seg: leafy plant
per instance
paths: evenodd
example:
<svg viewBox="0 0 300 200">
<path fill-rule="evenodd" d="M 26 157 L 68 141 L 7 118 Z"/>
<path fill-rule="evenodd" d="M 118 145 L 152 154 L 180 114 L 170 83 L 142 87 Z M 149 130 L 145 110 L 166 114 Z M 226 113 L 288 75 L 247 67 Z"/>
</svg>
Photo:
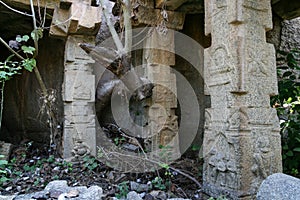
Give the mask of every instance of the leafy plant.
<svg viewBox="0 0 300 200">
<path fill-rule="evenodd" d="M 0 62 L 0 81 L 2 85 L 1 86 L 1 99 L 0 118 L 0 129 L 1 127 L 2 116 L 3 110 L 4 96 L 4 92 L 5 82 L 9 80 L 14 76 L 17 74 L 20 74 L 20 72 L 23 68 L 28 71 L 32 72 L 33 68 L 36 66 L 36 62 L 35 58 L 29 56 L 29 55 L 33 55 L 35 51 L 35 48 L 30 46 L 23 45 L 21 43 L 26 42 L 29 40 L 29 36 L 25 35 L 23 36 L 17 36 L 15 41 L 14 41 L 10 44 L 13 44 L 12 47 L 8 47 L 12 50 L 14 50 L 11 48 L 15 48 L 18 49 L 20 44 L 23 52 L 26 56 L 26 58 L 25 58 L 20 61 L 13 61 L 12 58 L 16 55 L 14 54 L 10 55 L 4 62 Z M 4 42 L 1 38 L 1 42 L 3 43 Z"/>
<path fill-rule="evenodd" d="M 5 160 L 3 160 L 4 156 L 5 155 L 0 155 L 0 177 L 1 175 L 0 180 L 0 185 L 1 185 L 5 182 L 11 179 L 7 178 L 7 173 L 6 168 L 8 164 L 9 163 Z"/>
<path fill-rule="evenodd" d="M 117 146 L 126 140 L 124 137 L 119 137 L 121 138 L 117 137 L 115 138 L 114 139 L 115 146 L 116 144 Z"/>
<path fill-rule="evenodd" d="M 128 182 L 124 181 L 126 182 L 123 182 L 118 185 L 118 188 L 119 192 L 115 195 L 117 199 L 120 199 L 124 197 L 125 198 L 129 192 L 129 189 Z"/>
<path fill-rule="evenodd" d="M 282 148 L 283 168 L 284 172 L 295 176 L 299 175 L 300 165 L 300 68 L 299 64 L 300 60 L 300 50 L 292 50 L 289 52 L 284 52 L 280 51 L 277 61 L 280 63 L 277 67 L 278 81 L 279 94 L 271 99 L 271 104 L 277 109 L 277 113 L 279 117 L 280 121 L 282 142 Z"/>
<path fill-rule="evenodd" d="M 160 177 L 155 177 L 155 179 L 151 181 L 153 185 L 153 187 L 161 190 L 166 190 L 166 186 L 162 178 Z"/>
<path fill-rule="evenodd" d="M 83 158 L 84 166 L 88 168 L 88 169 L 92 171 L 93 170 L 96 168 L 97 168 L 98 164 L 96 158 L 88 156 Z"/>
</svg>

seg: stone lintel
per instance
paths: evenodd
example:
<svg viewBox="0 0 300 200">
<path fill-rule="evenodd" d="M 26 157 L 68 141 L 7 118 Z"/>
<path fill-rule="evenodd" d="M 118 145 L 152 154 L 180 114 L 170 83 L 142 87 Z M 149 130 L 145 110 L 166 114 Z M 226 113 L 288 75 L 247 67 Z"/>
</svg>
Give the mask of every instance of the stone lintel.
<svg viewBox="0 0 300 200">
<path fill-rule="evenodd" d="M 169 10 L 175 10 L 179 7 L 186 2 L 188 1 L 186 0 L 167 0 L 169 1 L 161 0 L 155 0 L 156 9 L 157 8 L 162 8 L 164 6 Z"/>
<path fill-rule="evenodd" d="M 134 14 L 135 16 L 132 23 L 134 27 L 143 24 L 147 25 L 156 26 L 160 25 L 164 20 L 161 14 L 161 9 L 156 9 L 142 6 L 138 6 L 137 9 L 134 10 Z M 180 30 L 182 29 L 184 24 L 185 14 L 183 13 L 171 11 L 166 11 L 168 16 L 168 21 L 165 21 L 165 25 L 166 27 L 171 29 Z"/>
</svg>

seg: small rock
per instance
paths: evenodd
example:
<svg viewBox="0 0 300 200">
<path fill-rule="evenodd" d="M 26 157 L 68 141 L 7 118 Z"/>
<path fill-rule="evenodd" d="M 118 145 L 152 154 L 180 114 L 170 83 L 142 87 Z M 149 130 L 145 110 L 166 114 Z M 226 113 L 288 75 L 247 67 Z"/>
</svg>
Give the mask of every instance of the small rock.
<svg viewBox="0 0 300 200">
<path fill-rule="evenodd" d="M 167 196 L 165 192 L 157 190 L 154 190 L 153 192 L 152 190 L 150 194 L 155 198 L 160 200 L 164 200 L 167 199 Z"/>
<path fill-rule="evenodd" d="M 50 192 L 50 197 L 53 198 L 59 198 L 57 197 L 61 196 L 62 193 L 64 193 L 60 190 L 52 190 L 48 191 Z"/>
<path fill-rule="evenodd" d="M 151 181 L 149 184 L 143 184 L 132 181 L 131 180 L 130 185 L 131 190 L 133 190 L 137 192 L 144 192 L 148 191 L 152 189 L 152 185 Z"/>
<path fill-rule="evenodd" d="M 128 193 L 127 196 L 127 200 L 142 200 L 142 198 L 134 191 L 132 191 Z"/>
<path fill-rule="evenodd" d="M 47 192 L 41 191 L 39 192 L 37 192 L 33 194 L 32 198 L 34 199 L 43 200 L 47 200 L 48 198 L 49 197 Z"/>
<path fill-rule="evenodd" d="M 18 192 L 21 192 L 22 191 L 22 187 L 21 186 L 17 186 L 16 188 Z"/>
<path fill-rule="evenodd" d="M 161 191 L 161 193 L 160 191 L 156 198 L 161 199 L 159 200 L 163 200 L 167 199 L 167 194 L 165 192 Z"/>
<path fill-rule="evenodd" d="M 12 186 L 10 186 L 4 189 L 7 191 L 8 191 L 12 190 Z"/>
<path fill-rule="evenodd" d="M 77 197 L 79 195 L 79 191 L 77 190 L 70 190 L 66 196 L 66 197 L 71 198 Z"/>
<path fill-rule="evenodd" d="M 155 198 L 150 194 L 146 194 L 144 198 L 144 200 L 155 200 Z"/>
<path fill-rule="evenodd" d="M 60 200 L 66 200 L 66 197 L 67 193 L 63 193 L 59 195 L 57 199 Z"/>
<path fill-rule="evenodd" d="M 48 191 L 52 189 L 53 190 L 62 190 L 62 191 L 66 189 L 67 187 L 68 189 L 67 181 L 65 180 L 54 180 L 56 181 L 52 181 L 49 183 L 48 184 L 45 189 L 45 190 L 49 190 Z"/>
<path fill-rule="evenodd" d="M 60 167 L 58 166 L 57 166 L 53 168 L 53 171 L 60 171 Z"/>
<path fill-rule="evenodd" d="M 102 196 L 103 196 L 103 192 L 102 188 L 101 188 L 98 186 L 93 186 L 89 187 L 85 193 L 79 195 L 79 197 L 75 199 L 82 200 L 87 200 L 91 199 L 96 200 L 101 200 Z"/>
<path fill-rule="evenodd" d="M 144 198 L 146 194 L 146 193 L 147 192 L 143 192 L 138 195 L 142 198 Z"/>
<path fill-rule="evenodd" d="M 12 196 L 4 196 L 0 195 L 0 200 L 12 200 L 16 197 L 14 195 Z"/>
</svg>

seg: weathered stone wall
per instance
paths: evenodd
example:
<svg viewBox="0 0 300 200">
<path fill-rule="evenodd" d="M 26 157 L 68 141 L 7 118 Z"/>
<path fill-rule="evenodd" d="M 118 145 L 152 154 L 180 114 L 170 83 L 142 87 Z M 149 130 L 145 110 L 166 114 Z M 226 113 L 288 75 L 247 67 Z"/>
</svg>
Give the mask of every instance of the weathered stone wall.
<svg viewBox="0 0 300 200">
<path fill-rule="evenodd" d="M 274 44 L 276 50 L 288 51 L 293 49 L 296 48 L 300 49 L 300 17 L 294 19 L 288 20 L 284 20 L 274 13 L 273 14 L 273 29 L 267 32 L 267 41 L 270 43 Z"/>
<path fill-rule="evenodd" d="M 285 20 L 282 22 L 281 39 L 279 49 L 284 51 L 288 51 L 293 49 L 296 48 L 300 49 L 300 17 L 290 20 Z"/>
</svg>

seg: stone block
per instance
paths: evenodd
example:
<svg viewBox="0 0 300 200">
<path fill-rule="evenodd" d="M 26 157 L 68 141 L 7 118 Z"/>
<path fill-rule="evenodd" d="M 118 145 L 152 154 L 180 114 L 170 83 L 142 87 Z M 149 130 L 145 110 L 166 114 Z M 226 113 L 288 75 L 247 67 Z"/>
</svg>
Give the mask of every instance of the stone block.
<svg viewBox="0 0 300 200">
<path fill-rule="evenodd" d="M 100 7 L 94 7 L 90 5 L 90 2 L 69 1 L 68 4 L 64 3 L 61 3 L 59 8 L 58 6 L 54 11 L 51 28 L 50 29 L 50 35 L 55 36 L 62 37 L 66 37 L 70 34 L 87 35 L 96 35 L 100 27 L 101 19 L 101 13 L 102 11 Z"/>
<path fill-rule="evenodd" d="M 79 36 L 70 36 L 67 38 L 65 50 L 65 61 L 68 62 L 75 62 L 75 64 L 86 65 L 90 63 L 94 63 L 94 60 L 78 45 L 81 43 L 89 43 L 93 44 L 95 40 L 95 37 L 93 36 L 81 36 L 77 35 Z"/>
<path fill-rule="evenodd" d="M 146 60 L 148 64 L 167 65 L 167 66 L 174 65 L 175 65 L 175 54 L 174 35 L 174 31 L 170 29 L 168 29 L 167 33 L 163 33 L 159 32 L 156 28 L 153 28 L 150 37 L 147 38 L 145 42 L 144 51 L 144 57 Z"/>
<path fill-rule="evenodd" d="M 0 141 L 0 155 L 2 155 L 5 157 L 1 158 L 1 160 L 5 160 L 8 161 L 11 153 L 12 147 L 13 145 L 9 143 L 6 143 L 2 141 Z"/>
<path fill-rule="evenodd" d="M 95 115 L 81 116 L 72 116 L 66 115 L 64 118 L 64 123 L 65 127 L 71 127 L 75 124 L 79 123 L 83 123 L 87 125 L 89 127 L 94 127 L 95 125 Z"/>
<path fill-rule="evenodd" d="M 95 101 L 95 76 L 93 75 L 87 74 L 83 72 L 71 71 L 66 71 L 65 74 L 64 87 L 63 85 L 64 90 L 63 97 L 64 101 L 70 102 L 76 100 L 80 101 L 93 102 Z"/>
<path fill-rule="evenodd" d="M 67 116 L 82 116 L 93 115 L 94 113 L 93 108 L 93 104 L 90 104 L 86 102 L 74 102 L 70 103 L 65 103 L 64 108 L 64 114 Z"/>
<path fill-rule="evenodd" d="M 300 195 L 300 179 L 284 174 L 280 173 L 279 173 L 277 173 L 267 177 L 262 183 L 258 191 L 256 198 L 258 200 L 273 200 L 277 199 L 284 200 L 299 199 Z"/>
<path fill-rule="evenodd" d="M 161 9 L 156 9 L 142 6 L 138 6 L 134 11 L 134 19 L 132 23 L 135 26 L 142 24 L 146 25 L 155 26 L 159 25 L 164 20 L 161 14 Z M 185 13 L 170 11 L 166 11 L 168 16 L 168 21 L 165 21 L 165 25 L 167 28 L 172 29 L 181 30 L 183 27 L 185 17 Z"/>
<path fill-rule="evenodd" d="M 69 158 L 78 154 L 83 157 L 87 155 L 96 155 L 96 128 L 94 127 L 90 127 L 89 128 L 87 124 L 77 124 L 79 123 L 72 125 L 72 128 L 64 128 L 63 141 L 63 157 L 65 158 Z"/>
</svg>

